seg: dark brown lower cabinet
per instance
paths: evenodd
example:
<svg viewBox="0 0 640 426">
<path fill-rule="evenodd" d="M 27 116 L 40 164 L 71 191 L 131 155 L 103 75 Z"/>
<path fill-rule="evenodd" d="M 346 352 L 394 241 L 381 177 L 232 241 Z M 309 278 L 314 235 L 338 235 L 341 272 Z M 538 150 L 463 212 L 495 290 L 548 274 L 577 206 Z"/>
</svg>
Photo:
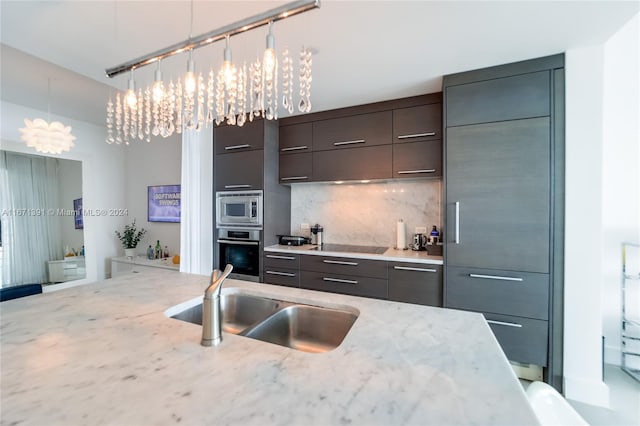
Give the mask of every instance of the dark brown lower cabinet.
<svg viewBox="0 0 640 426">
<path fill-rule="evenodd" d="M 413 178 L 442 177 L 442 144 L 441 140 L 429 140 L 429 141 L 393 144 L 393 178 Z"/>
<path fill-rule="evenodd" d="M 291 287 L 299 287 L 300 285 L 299 255 L 284 253 L 273 253 L 267 252 L 264 256 L 264 266 L 263 281 L 268 284 L 273 284 Z"/>
<path fill-rule="evenodd" d="M 382 145 L 377 146 L 334 150 L 313 152 L 313 163 L 312 168 L 314 181 L 328 181 L 378 179 L 392 178 L 392 165 L 389 160 L 392 155 L 392 145 Z"/>
<path fill-rule="evenodd" d="M 409 263 L 389 263 L 389 300 L 433 306 L 442 307 L 442 266 L 438 265 L 433 265 Z"/>
<path fill-rule="evenodd" d="M 486 319 L 500 345 L 508 359 L 514 361 L 526 364 L 533 364 L 545 367 L 548 365 L 547 353 L 548 347 L 548 321 L 527 318 L 489 313 L 483 313 Z"/>
<path fill-rule="evenodd" d="M 368 297 L 382 299 L 387 299 L 388 295 L 388 282 L 386 278 L 376 278 L 320 272 L 301 271 L 300 284 L 301 288 L 331 292 L 351 295 Z"/>
</svg>

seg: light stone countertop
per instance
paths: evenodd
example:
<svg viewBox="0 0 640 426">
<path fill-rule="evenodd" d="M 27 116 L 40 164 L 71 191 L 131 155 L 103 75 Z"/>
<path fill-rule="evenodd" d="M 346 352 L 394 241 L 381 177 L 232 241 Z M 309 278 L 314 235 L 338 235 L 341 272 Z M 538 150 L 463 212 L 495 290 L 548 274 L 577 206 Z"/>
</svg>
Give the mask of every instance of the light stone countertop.
<svg viewBox="0 0 640 426">
<path fill-rule="evenodd" d="M 131 259 L 125 256 L 119 257 L 114 257 L 110 259 L 117 262 L 134 264 L 144 266 L 168 269 L 178 271 L 181 265 L 172 263 L 172 257 L 168 258 L 150 260 L 143 256 L 137 255 Z"/>
<path fill-rule="evenodd" d="M 481 314 L 232 280 L 226 280 L 224 292 L 240 291 L 307 303 L 349 305 L 361 313 L 341 345 L 328 353 L 313 354 L 226 333 L 219 347 L 201 347 L 201 326 L 165 317 L 166 310 L 201 296 L 209 277 L 157 269 L 50 293 L 3 302 L 1 324 L 1 425 L 174 425 L 347 425 L 456 424 L 511 425 L 538 424 L 524 392 Z"/>
<path fill-rule="evenodd" d="M 326 250 L 317 250 L 317 246 L 305 244 L 306 245 L 298 246 L 274 245 L 265 247 L 264 252 L 291 253 L 309 255 L 314 255 L 366 259 L 375 260 L 404 262 L 426 264 L 430 264 L 443 265 L 443 257 L 428 255 L 426 251 L 400 250 L 393 248 L 389 248 L 382 254 L 357 253 L 353 252 L 334 252 Z"/>
</svg>

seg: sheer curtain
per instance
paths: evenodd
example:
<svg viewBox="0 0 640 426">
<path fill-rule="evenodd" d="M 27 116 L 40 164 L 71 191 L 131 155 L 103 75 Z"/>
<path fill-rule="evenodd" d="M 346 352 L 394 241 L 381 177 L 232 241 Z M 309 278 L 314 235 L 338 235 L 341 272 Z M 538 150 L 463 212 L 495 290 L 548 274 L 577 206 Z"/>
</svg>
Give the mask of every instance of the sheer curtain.
<svg viewBox="0 0 640 426">
<path fill-rule="evenodd" d="M 213 193 L 212 184 L 213 159 L 212 126 L 207 129 L 203 129 L 199 132 L 184 130 L 182 140 L 181 199 L 180 258 L 180 271 L 206 275 L 211 273 L 213 266 Z"/>
<path fill-rule="evenodd" d="M 58 194 L 58 163 L 57 159 L 19 154 L 2 151 L 0 155 L 0 176 L 3 254 L 2 259 L 2 287 L 15 285 L 47 282 L 46 262 L 50 260 L 58 260 L 63 258 L 63 252 L 59 218 L 56 214 L 59 201 Z"/>
</svg>

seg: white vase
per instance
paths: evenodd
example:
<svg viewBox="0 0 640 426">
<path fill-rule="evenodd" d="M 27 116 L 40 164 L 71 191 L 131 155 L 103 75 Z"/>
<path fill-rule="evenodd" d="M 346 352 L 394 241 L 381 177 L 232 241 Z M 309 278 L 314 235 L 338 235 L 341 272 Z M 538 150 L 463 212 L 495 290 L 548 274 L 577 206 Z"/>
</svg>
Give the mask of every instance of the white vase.
<svg viewBox="0 0 640 426">
<path fill-rule="evenodd" d="M 135 257 L 136 255 L 136 249 L 134 248 L 126 248 L 125 251 L 125 256 L 131 258 Z"/>
</svg>

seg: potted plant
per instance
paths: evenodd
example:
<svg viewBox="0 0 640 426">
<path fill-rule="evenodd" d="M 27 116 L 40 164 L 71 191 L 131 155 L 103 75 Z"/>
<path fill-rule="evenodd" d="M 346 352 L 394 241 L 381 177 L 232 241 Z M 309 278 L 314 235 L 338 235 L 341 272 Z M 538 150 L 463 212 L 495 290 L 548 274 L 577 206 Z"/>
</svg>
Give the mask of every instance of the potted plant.
<svg viewBox="0 0 640 426">
<path fill-rule="evenodd" d="M 135 249 L 142 238 L 145 234 L 146 230 L 142 228 L 139 230 L 136 229 L 135 218 L 133 222 L 134 223 L 125 225 L 124 230 L 122 233 L 116 230 L 115 233 L 118 238 L 122 243 L 125 250 L 125 255 L 128 257 L 135 257 Z"/>
</svg>

